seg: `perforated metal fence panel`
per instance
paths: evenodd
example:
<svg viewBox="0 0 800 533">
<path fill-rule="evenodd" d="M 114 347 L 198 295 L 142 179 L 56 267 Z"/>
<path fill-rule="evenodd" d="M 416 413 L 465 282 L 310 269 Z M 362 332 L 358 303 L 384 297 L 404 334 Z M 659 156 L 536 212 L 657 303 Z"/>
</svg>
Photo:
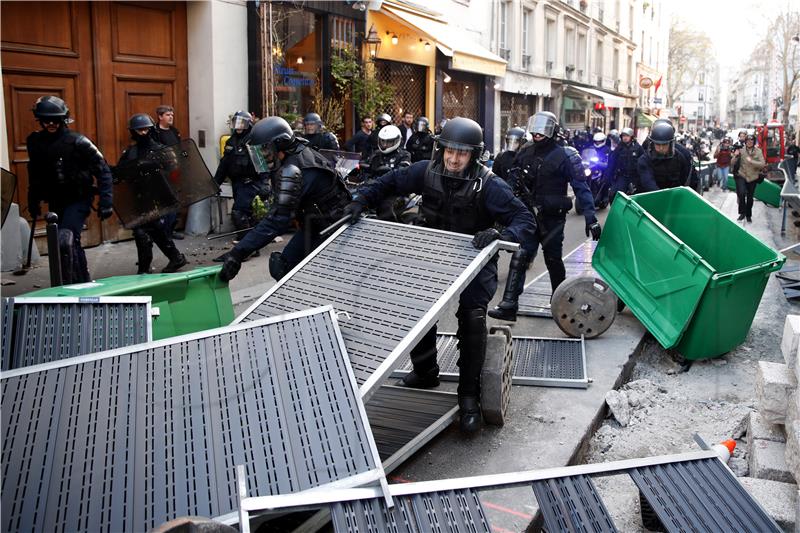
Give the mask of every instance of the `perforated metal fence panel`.
<svg viewBox="0 0 800 533">
<path fill-rule="evenodd" d="M 522 316 L 551 317 L 550 300 L 552 293 L 549 273 L 545 271 L 527 284 L 519 299 L 519 307 L 518 314 Z M 591 262 L 597 241 L 588 240 L 563 257 L 567 277 L 585 274 L 599 277 L 592 267 Z"/>
<path fill-rule="evenodd" d="M 512 340 L 513 357 L 512 362 L 512 384 L 517 385 L 546 386 L 574 388 L 587 388 L 589 382 L 586 370 L 585 346 L 582 340 L 569 338 L 561 339 L 553 338 L 519 337 L 514 336 Z M 459 371 L 457 363 L 459 357 L 458 342 L 456 336 L 450 332 L 437 335 L 437 359 L 440 369 L 440 379 L 448 381 L 457 381 Z M 412 370 L 411 360 L 407 357 L 404 364 L 392 373 L 392 377 L 402 377 Z"/>
<path fill-rule="evenodd" d="M 531 484 L 544 519 L 546 531 L 555 531 L 616 532 L 617 530 L 602 500 L 597 492 L 591 479 L 588 475 L 579 475 L 540 480 Z"/>
<path fill-rule="evenodd" d="M 630 475 L 668 532 L 691 531 L 711 533 L 721 531 L 754 532 L 777 532 L 782 531 L 770 516 L 758 505 L 730 471 L 716 457 L 691 461 L 642 467 L 631 470 Z"/>
<path fill-rule="evenodd" d="M 45 363 L 91 353 L 152 341 L 151 297 L 105 297 L 83 298 L 60 297 L 48 298 L 7 298 L 3 302 L 2 370 L 6 370 Z"/>
<path fill-rule="evenodd" d="M 217 517 L 233 512 L 237 507 L 236 465 L 245 465 L 247 484 L 256 494 L 269 495 L 300 491 L 338 481 L 345 485 L 383 479 L 377 452 L 331 308 L 325 308 L 267 320 L 52 363 L 46 368 L 13 370 L 2 374 L 2 531 L 146 531 L 170 519 L 186 515 Z"/>
<path fill-rule="evenodd" d="M 391 531 L 397 533 L 440 532 L 459 532 L 488 533 L 492 531 L 476 493 L 469 489 L 461 489 L 400 497 L 395 499 L 395 506 L 389 510 L 382 499 L 359 500 L 331 505 L 332 522 L 336 532 L 359 532 L 382 533 Z"/>
<path fill-rule="evenodd" d="M 498 241 L 486 248 L 477 251 L 471 244 L 472 236 L 368 219 L 354 225 L 343 227 L 246 311 L 235 321 L 252 320 L 322 305 L 332 305 L 339 316 L 339 322 L 354 372 L 365 400 L 373 393 L 403 355 L 408 353 L 439 316 L 447 302 L 457 297 L 495 253 L 508 245 Z"/>
<path fill-rule="evenodd" d="M 388 473 L 446 428 L 456 418 L 458 410 L 457 395 L 452 393 L 383 385 L 370 399 L 365 406 L 369 422 L 384 468 Z"/>
</svg>

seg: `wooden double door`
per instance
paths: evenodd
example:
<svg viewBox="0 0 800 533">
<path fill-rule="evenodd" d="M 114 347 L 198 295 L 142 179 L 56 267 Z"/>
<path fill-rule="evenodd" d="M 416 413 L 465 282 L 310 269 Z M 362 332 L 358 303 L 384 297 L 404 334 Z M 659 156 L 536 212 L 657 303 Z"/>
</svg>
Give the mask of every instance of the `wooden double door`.
<svg viewBox="0 0 800 533">
<path fill-rule="evenodd" d="M 56 95 L 66 101 L 75 122 L 69 127 L 87 135 L 100 149 L 111 166 L 115 165 L 122 151 L 129 143 L 127 120 L 134 113 L 145 112 L 154 116 L 157 105 L 168 104 L 175 107 L 176 126 L 188 138 L 188 76 L 186 6 L 183 2 L 0 2 L 0 31 L 3 87 L 10 170 L 16 174 L 18 183 L 15 200 L 26 215 L 28 187 L 26 137 L 40 128 L 32 113 L 33 104 L 42 95 Z M 105 240 L 117 240 L 127 235 L 116 217 L 101 223 L 96 215 L 91 215 L 83 235 L 84 246 L 97 244 Z"/>
</svg>

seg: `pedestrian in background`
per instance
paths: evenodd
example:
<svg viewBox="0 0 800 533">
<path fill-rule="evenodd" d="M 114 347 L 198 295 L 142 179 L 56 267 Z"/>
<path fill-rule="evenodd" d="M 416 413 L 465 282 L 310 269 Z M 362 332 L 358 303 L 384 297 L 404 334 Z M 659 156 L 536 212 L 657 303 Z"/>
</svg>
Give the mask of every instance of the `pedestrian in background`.
<svg viewBox="0 0 800 533">
<path fill-rule="evenodd" d="M 404 112 L 401 122 L 398 126 L 401 133 L 401 148 L 407 149 L 407 143 L 414 132 L 413 124 L 414 120 L 414 115 L 410 112 Z"/>
<path fill-rule="evenodd" d="M 174 127 L 174 120 L 175 116 L 173 107 L 166 104 L 162 104 L 156 108 L 157 125 L 151 129 L 151 135 L 156 142 L 164 146 L 173 146 L 181 143 L 181 135 L 178 129 Z M 170 239 L 175 238 L 181 241 L 184 237 L 183 234 L 174 232 L 177 222 L 178 212 L 174 212 L 162 218 L 166 234 Z"/>
<path fill-rule="evenodd" d="M 714 157 L 716 161 L 716 165 L 713 174 L 713 178 L 722 190 L 727 190 L 727 181 L 730 165 L 733 155 L 730 138 L 725 137 L 715 150 Z"/>
<path fill-rule="evenodd" d="M 346 151 L 362 153 L 366 148 L 368 144 L 370 135 L 373 128 L 373 120 L 371 116 L 363 116 L 361 122 L 361 128 L 348 140 L 346 142 L 344 146 Z"/>
<path fill-rule="evenodd" d="M 739 216 L 737 220 L 745 220 L 752 223 L 752 209 L 754 201 L 754 192 L 758 184 L 765 179 L 761 174 L 761 170 L 767 166 L 760 149 L 756 148 L 756 139 L 754 135 L 746 135 L 744 148 L 733 158 L 734 177 L 735 177 Z"/>
</svg>

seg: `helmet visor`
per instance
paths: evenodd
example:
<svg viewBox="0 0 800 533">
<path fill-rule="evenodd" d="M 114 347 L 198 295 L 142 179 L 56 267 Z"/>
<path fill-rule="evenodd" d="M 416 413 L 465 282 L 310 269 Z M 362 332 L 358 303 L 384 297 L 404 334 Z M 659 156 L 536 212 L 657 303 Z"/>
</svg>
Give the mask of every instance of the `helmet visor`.
<svg viewBox="0 0 800 533">
<path fill-rule="evenodd" d="M 555 130 L 556 123 L 552 118 L 545 115 L 539 115 L 537 114 L 530 118 L 528 125 L 528 131 L 532 134 L 539 134 L 549 138 L 553 137 Z"/>
<path fill-rule="evenodd" d="M 238 115 L 232 118 L 231 124 L 231 128 L 235 130 L 242 130 L 246 129 L 250 127 L 250 120 L 246 117 Z"/>
<path fill-rule="evenodd" d="M 422 120 L 418 120 L 415 127 L 415 131 L 420 133 L 425 132 L 428 130 L 428 124 L 427 122 Z"/>
<path fill-rule="evenodd" d="M 319 124 L 316 122 L 305 122 L 304 125 L 304 131 L 306 135 L 310 135 L 318 133 L 319 129 Z"/>
<path fill-rule="evenodd" d="M 510 135 L 506 137 L 506 149 L 510 151 L 515 151 L 519 148 L 520 144 L 520 137 L 515 135 Z"/>
<path fill-rule="evenodd" d="M 400 146 L 400 138 L 396 137 L 387 139 L 379 138 L 378 143 L 379 149 L 382 153 L 386 153 L 391 151 Z"/>
<path fill-rule="evenodd" d="M 249 155 L 256 171 L 256 172 L 261 173 L 269 172 L 275 170 L 278 166 L 278 159 L 277 155 L 270 144 L 251 145 L 247 145 Z"/>
</svg>

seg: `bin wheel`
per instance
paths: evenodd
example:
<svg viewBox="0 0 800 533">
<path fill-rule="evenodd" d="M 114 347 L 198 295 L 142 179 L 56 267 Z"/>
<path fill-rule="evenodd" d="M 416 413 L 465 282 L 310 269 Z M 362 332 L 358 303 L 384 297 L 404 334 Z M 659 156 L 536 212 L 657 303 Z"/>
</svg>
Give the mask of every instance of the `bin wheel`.
<svg viewBox="0 0 800 533">
<path fill-rule="evenodd" d="M 666 529 L 655 511 L 645 497 L 641 490 L 639 492 L 640 505 L 642 524 L 645 529 L 655 532 L 666 532 Z"/>
<path fill-rule="evenodd" d="M 558 286 L 552 296 L 551 303 L 551 313 L 558 327 L 565 333 L 571 337 L 578 338 L 582 336 L 586 338 L 594 338 L 605 332 L 611 325 L 616 317 L 617 309 L 617 297 L 605 282 L 590 275 L 583 275 L 568 278 Z"/>
</svg>

